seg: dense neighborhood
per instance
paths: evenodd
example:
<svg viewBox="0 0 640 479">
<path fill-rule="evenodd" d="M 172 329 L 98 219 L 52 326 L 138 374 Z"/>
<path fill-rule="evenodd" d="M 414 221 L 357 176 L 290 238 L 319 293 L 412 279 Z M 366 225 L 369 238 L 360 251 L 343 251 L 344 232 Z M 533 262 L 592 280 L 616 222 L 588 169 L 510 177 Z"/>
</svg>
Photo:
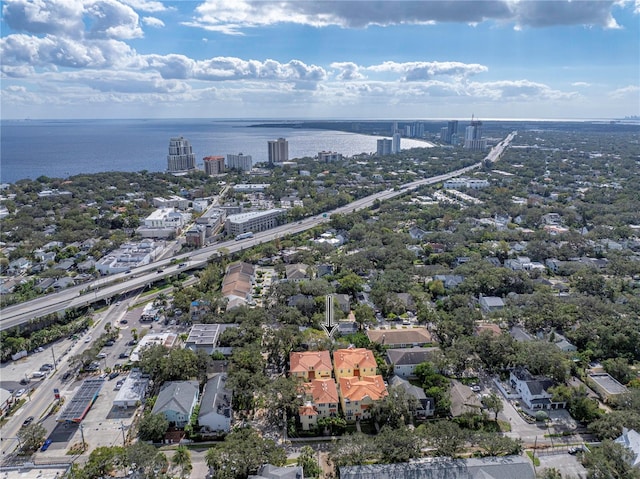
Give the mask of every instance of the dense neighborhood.
<svg viewBox="0 0 640 479">
<path fill-rule="evenodd" d="M 61 314 L 38 316 L 17 328 L 2 331 L 1 361 L 17 365 L 64 343 L 69 376 L 45 364 L 1 384 L 3 427 L 27 402 L 41 380 L 62 380 L 62 393 L 49 414 L 61 428 L 73 428 L 72 442 L 57 441 L 38 419 L 19 428 L 19 453 L 36 463 L 55 453 L 79 457 L 65 477 L 190 477 L 191 455 L 201 450 L 207 474 L 214 479 L 258 477 L 423 478 L 640 478 L 640 167 L 638 127 L 604 124 L 523 124 L 498 162 L 484 161 L 486 153 L 441 144 L 387 155 L 321 156 L 214 174 L 114 173 L 21 181 L 1 187 L 1 299 L 3 309 L 75 287 L 84 295 L 96 280 L 138 274 L 135 269 L 225 241 L 240 243 L 255 233 L 320 215 L 364 197 L 481 162 L 482 166 L 463 176 L 414 189 L 354 213 L 328 215 L 322 223 L 301 232 L 231 252 L 222 249 L 201 268 L 177 259 L 178 273 L 140 289 Z M 103 443 L 82 429 L 103 402 L 106 420 L 114 418 L 118 445 Z M 489 145 L 497 145 L 515 126 L 497 123 L 485 129 Z"/>
</svg>

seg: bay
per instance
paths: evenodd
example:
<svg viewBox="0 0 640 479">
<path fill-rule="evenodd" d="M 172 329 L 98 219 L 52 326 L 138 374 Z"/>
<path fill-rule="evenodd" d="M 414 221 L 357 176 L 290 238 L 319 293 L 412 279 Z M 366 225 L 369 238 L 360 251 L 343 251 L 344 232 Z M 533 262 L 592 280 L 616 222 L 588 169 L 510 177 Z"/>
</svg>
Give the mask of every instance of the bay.
<svg viewBox="0 0 640 479">
<path fill-rule="evenodd" d="M 289 159 L 316 156 L 319 151 L 335 151 L 347 156 L 375 151 L 378 137 L 337 131 L 276 127 L 250 127 L 269 122 L 245 120 L 170 119 L 128 120 L 4 120 L 0 123 L 0 183 L 13 183 L 21 179 L 35 179 L 41 176 L 64 178 L 77 174 L 116 171 L 143 171 L 157 172 L 166 170 L 169 138 L 181 135 L 190 141 L 199 167 L 203 157 L 242 153 L 252 156 L 254 164 L 267 161 L 267 142 L 281 137 L 289 141 Z M 402 149 L 430 146 L 425 142 L 402 138 Z"/>
</svg>

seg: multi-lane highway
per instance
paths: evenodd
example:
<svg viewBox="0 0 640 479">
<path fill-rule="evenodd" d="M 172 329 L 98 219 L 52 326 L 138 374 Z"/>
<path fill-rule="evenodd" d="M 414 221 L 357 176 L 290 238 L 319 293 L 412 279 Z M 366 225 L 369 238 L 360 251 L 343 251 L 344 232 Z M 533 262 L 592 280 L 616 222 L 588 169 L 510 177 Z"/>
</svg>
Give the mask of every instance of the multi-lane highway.
<svg viewBox="0 0 640 479">
<path fill-rule="evenodd" d="M 102 278 L 92 282 L 73 287 L 0 310 L 0 332 L 27 322 L 31 319 L 104 300 L 108 300 L 126 292 L 147 286 L 163 278 L 175 275 L 183 271 L 204 266 L 209 259 L 224 252 L 232 253 L 285 236 L 302 232 L 329 220 L 332 214 L 346 214 L 372 206 L 375 201 L 383 201 L 397 197 L 424 185 L 435 184 L 470 172 L 481 167 L 484 162 L 479 162 L 467 167 L 448 173 L 418 180 L 362 198 L 324 214 L 307 218 L 299 222 L 286 224 L 266 231 L 255 233 L 253 237 L 238 241 L 232 240 L 205 247 L 190 253 L 156 261 L 148 265 L 132 269 L 130 273 L 121 273 Z M 496 162 L 518 132 L 514 131 L 490 151 L 484 161 Z M 177 262 L 186 264 L 181 266 Z"/>
</svg>

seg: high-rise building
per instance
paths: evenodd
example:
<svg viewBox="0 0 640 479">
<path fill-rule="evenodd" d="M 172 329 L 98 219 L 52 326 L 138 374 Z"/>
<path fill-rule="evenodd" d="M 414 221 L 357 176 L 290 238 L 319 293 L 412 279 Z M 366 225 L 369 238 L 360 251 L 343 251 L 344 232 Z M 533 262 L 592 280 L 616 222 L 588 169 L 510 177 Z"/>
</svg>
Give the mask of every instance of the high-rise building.
<svg viewBox="0 0 640 479">
<path fill-rule="evenodd" d="M 203 158 L 204 166 L 205 173 L 210 176 L 220 174 L 224 172 L 224 156 L 208 156 Z"/>
<path fill-rule="evenodd" d="M 482 139 L 482 122 L 474 119 L 472 115 L 472 120 L 469 126 L 465 130 L 465 135 L 464 148 L 474 150 L 482 150 L 486 149 L 486 140 Z"/>
<path fill-rule="evenodd" d="M 378 156 L 382 156 L 391 154 L 392 150 L 392 140 L 390 139 L 385 138 L 381 139 L 377 139 L 377 154 Z"/>
<path fill-rule="evenodd" d="M 190 142 L 182 137 L 174 137 L 170 139 L 169 148 L 169 153 L 167 157 L 168 168 L 168 172 L 181 172 L 195 169 L 195 159 Z"/>
<path fill-rule="evenodd" d="M 393 135 L 392 140 L 392 153 L 396 154 L 401 152 L 401 136 L 400 132 L 396 131 Z"/>
<path fill-rule="evenodd" d="M 342 161 L 342 155 L 341 153 L 326 151 L 322 151 L 318 153 L 318 161 L 322 163 L 329 163 L 333 162 Z"/>
<path fill-rule="evenodd" d="M 283 138 L 279 138 L 276 140 L 272 140 L 268 141 L 268 161 L 270 165 L 287 162 L 289 158 L 288 151 L 288 141 Z"/>
<path fill-rule="evenodd" d="M 249 171 L 253 168 L 253 164 L 251 155 L 244 155 L 240 152 L 238 155 L 228 154 L 227 156 L 226 167 L 230 169 L 235 169 L 243 171 Z"/>
<path fill-rule="evenodd" d="M 457 144 L 458 126 L 458 121 L 456 120 L 448 121 L 447 127 L 441 128 L 440 135 L 440 139 L 443 143 L 450 144 Z"/>
</svg>

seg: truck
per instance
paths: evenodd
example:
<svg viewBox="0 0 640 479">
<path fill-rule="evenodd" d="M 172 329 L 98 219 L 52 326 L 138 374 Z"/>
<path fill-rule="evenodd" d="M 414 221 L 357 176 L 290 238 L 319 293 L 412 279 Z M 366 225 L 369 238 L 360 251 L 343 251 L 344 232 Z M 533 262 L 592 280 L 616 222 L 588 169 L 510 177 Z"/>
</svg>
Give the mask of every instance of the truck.
<svg viewBox="0 0 640 479">
<path fill-rule="evenodd" d="M 253 232 L 245 232 L 247 233 L 238 234 L 235 238 L 236 242 L 237 241 L 244 239 L 251 238 L 253 237 Z"/>
</svg>

